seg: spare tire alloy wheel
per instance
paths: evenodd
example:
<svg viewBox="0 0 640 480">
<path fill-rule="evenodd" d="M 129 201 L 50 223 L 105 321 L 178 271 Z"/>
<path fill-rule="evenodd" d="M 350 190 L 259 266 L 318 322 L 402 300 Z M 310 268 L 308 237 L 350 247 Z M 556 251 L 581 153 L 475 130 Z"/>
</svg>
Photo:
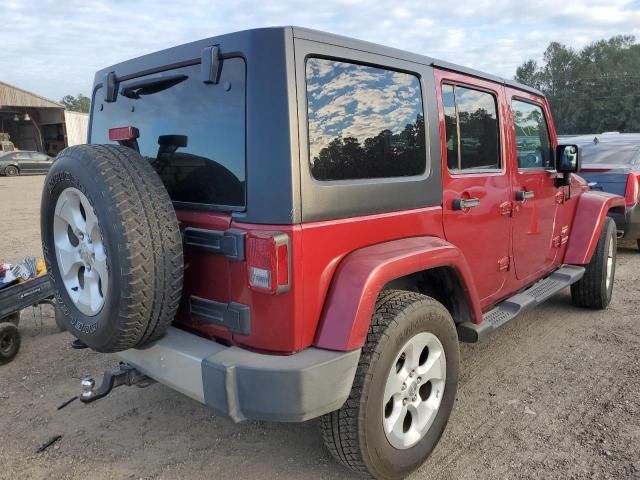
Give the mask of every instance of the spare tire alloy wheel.
<svg viewBox="0 0 640 480">
<path fill-rule="evenodd" d="M 147 160 L 134 150 L 120 145 L 79 145 L 62 150 L 49 170 L 43 192 L 41 210 L 41 227 L 44 257 L 56 296 L 56 322 L 61 329 L 66 329 L 89 347 L 101 352 L 115 352 L 144 346 L 164 335 L 174 318 L 181 298 L 183 271 L 182 241 L 175 211 L 162 181 Z"/>
<path fill-rule="evenodd" d="M 107 259 L 101 237 L 100 226 L 93 207 L 85 195 L 75 187 L 67 187 L 60 195 L 57 200 L 53 227 L 54 233 L 55 254 L 65 289 L 76 307 L 84 314 L 88 316 L 94 316 L 102 309 L 109 288 Z"/>
</svg>

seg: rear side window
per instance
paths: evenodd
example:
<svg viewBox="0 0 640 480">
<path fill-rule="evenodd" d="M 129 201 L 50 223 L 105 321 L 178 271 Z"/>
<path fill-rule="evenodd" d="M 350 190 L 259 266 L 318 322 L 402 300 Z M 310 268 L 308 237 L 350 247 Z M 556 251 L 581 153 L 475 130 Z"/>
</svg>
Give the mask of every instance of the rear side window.
<svg viewBox="0 0 640 480">
<path fill-rule="evenodd" d="M 456 173 L 462 173 L 469 170 L 496 170 L 501 168 L 496 98 L 491 93 L 454 85 L 442 84 L 443 107 L 445 120 L 447 155 L 447 164 L 449 169 Z"/>
<path fill-rule="evenodd" d="M 516 100 L 512 100 L 512 106 L 516 139 L 516 144 L 518 163 L 519 168 L 537 168 L 546 169 L 553 168 L 553 162 L 552 149 L 547 124 L 544 113 L 541 107 L 532 103 Z"/>
<path fill-rule="evenodd" d="M 139 129 L 140 135 L 138 142 L 141 154 L 151 162 L 161 178 L 173 201 L 195 206 L 204 205 L 222 209 L 242 209 L 245 203 L 245 64 L 242 58 L 223 59 L 219 84 L 206 84 L 201 81 L 201 65 L 189 66 L 120 83 L 117 101 L 112 103 L 96 103 L 92 113 L 91 144 L 109 143 L 108 129 L 120 126 L 133 126 Z M 166 79 L 159 87 L 134 88 L 146 79 Z M 102 91 L 95 94 L 98 102 Z"/>
<path fill-rule="evenodd" d="M 306 75 L 309 133 L 309 156 L 312 175 L 319 180 L 342 180 L 413 176 L 424 174 L 426 167 L 425 134 L 422 98 L 419 79 L 415 75 L 374 67 L 318 58 L 309 58 L 306 64 Z"/>
</svg>

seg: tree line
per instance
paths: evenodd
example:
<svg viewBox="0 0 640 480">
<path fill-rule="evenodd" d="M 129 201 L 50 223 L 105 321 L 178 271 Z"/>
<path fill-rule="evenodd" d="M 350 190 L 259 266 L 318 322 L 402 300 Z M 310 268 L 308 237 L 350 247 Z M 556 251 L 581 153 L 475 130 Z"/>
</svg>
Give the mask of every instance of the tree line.
<svg viewBox="0 0 640 480">
<path fill-rule="evenodd" d="M 579 134 L 600 133 L 605 131 L 640 132 L 640 46 L 633 36 L 616 36 L 592 43 L 578 50 L 556 42 L 551 42 L 545 51 L 542 63 L 531 60 L 526 61 L 517 68 L 515 80 L 541 90 L 547 97 L 551 105 L 558 134 Z"/>
<path fill-rule="evenodd" d="M 395 133 L 388 129 L 384 129 L 375 135 L 365 138 L 361 142 L 358 138 L 351 136 L 333 138 L 312 160 L 312 173 L 316 179 L 325 180 L 335 180 L 365 178 L 375 178 L 405 176 L 422 174 L 425 167 L 425 144 L 424 119 L 422 115 L 417 115 L 415 122 L 407 123 L 402 130 Z"/>
</svg>

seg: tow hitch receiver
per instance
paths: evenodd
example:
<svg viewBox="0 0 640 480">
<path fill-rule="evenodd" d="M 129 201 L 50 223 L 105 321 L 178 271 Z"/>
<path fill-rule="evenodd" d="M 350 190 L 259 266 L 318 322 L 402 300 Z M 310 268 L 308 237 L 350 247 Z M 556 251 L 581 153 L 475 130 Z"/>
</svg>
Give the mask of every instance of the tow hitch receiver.
<svg viewBox="0 0 640 480">
<path fill-rule="evenodd" d="M 130 386 L 135 385 L 142 388 L 155 383 L 154 380 L 138 371 L 132 366 L 125 363 L 120 363 L 120 370 L 116 372 L 104 371 L 101 385 L 96 390 L 95 381 L 92 377 L 86 377 L 81 380 L 82 391 L 80 395 L 80 400 L 84 403 L 89 403 L 102 398 L 109 394 L 115 388 L 123 385 Z"/>
</svg>

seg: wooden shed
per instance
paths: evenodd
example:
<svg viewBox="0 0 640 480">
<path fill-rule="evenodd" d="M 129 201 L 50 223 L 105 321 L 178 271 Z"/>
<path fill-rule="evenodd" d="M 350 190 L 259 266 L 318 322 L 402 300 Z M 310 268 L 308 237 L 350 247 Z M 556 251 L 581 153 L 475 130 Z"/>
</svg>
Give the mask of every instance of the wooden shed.
<svg viewBox="0 0 640 480">
<path fill-rule="evenodd" d="M 0 140 L 8 140 L 13 143 L 16 149 L 39 151 L 53 156 L 68 145 L 67 132 L 65 121 L 65 110 L 64 105 L 24 89 L 0 81 Z M 74 124 L 79 122 L 89 122 L 86 115 L 80 118 L 72 115 Z M 74 125 L 74 132 L 80 127 Z"/>
</svg>

